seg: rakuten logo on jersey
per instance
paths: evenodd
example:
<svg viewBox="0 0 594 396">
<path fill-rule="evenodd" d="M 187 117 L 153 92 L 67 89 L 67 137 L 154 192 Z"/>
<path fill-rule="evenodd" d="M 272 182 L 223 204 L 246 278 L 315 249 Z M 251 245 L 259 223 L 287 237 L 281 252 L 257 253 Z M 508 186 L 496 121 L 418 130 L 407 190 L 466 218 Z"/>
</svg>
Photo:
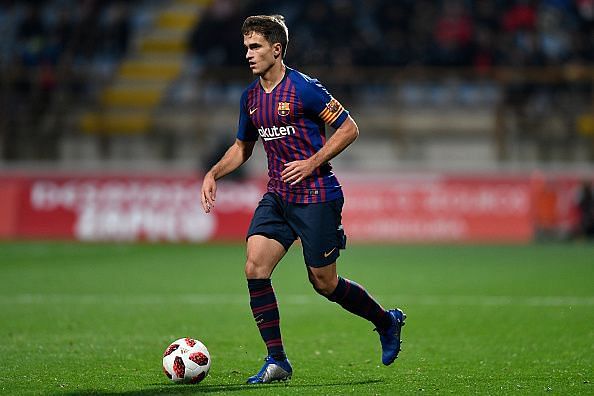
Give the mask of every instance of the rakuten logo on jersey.
<svg viewBox="0 0 594 396">
<path fill-rule="evenodd" d="M 296 132 L 294 126 L 279 127 L 275 126 L 266 128 L 261 126 L 258 130 L 259 135 L 266 141 L 274 140 L 282 138 L 286 136 L 294 135 Z"/>
</svg>

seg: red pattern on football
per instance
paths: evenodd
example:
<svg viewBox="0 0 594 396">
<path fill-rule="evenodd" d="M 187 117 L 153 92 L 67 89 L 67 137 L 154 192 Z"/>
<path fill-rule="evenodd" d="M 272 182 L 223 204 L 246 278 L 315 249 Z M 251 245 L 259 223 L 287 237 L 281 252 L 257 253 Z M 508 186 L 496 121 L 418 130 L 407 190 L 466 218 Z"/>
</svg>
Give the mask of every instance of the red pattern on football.
<svg viewBox="0 0 594 396">
<path fill-rule="evenodd" d="M 179 345 L 177 344 L 171 344 L 165 351 L 163 355 L 163 357 L 167 356 L 179 348 Z"/>
<path fill-rule="evenodd" d="M 208 357 L 204 354 L 200 352 L 197 352 L 190 354 L 189 359 L 199 365 L 202 366 L 206 365 L 208 362 Z"/>
<path fill-rule="evenodd" d="M 201 372 L 201 373 L 191 379 L 190 383 L 192 384 L 196 384 L 200 382 L 206 377 L 206 373 L 205 372 Z"/>
<path fill-rule="evenodd" d="M 172 375 L 168 372 L 164 366 L 163 367 L 163 371 L 168 378 L 171 379 L 172 379 Z"/>
<path fill-rule="evenodd" d="M 188 346 L 193 347 L 195 344 L 196 346 L 196 341 L 193 339 L 189 338 L 185 338 L 185 341 Z"/>
<path fill-rule="evenodd" d="M 176 356 L 174 361 L 173 368 L 173 369 L 175 373 L 178 378 L 183 378 L 185 374 L 185 365 L 181 357 L 177 356 Z"/>
</svg>

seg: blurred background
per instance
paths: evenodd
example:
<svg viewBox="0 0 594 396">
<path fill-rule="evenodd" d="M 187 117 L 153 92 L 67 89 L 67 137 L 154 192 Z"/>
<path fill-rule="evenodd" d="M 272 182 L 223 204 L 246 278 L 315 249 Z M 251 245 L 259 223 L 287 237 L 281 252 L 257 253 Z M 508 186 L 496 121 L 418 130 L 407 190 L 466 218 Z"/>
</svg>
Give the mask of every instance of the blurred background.
<svg viewBox="0 0 594 396">
<path fill-rule="evenodd" d="M 388 242 L 527 242 L 535 240 L 582 240 L 594 235 L 592 184 L 594 177 L 594 0 L 441 0 L 309 0 L 295 1 L 197 0 L 72 0 L 0 1 L 0 238 L 181 241 L 242 240 L 252 211 L 265 188 L 266 162 L 260 144 L 252 159 L 221 188 L 217 215 L 206 217 L 198 206 L 200 178 L 235 139 L 240 94 L 253 77 L 246 65 L 240 27 L 248 15 L 280 13 L 286 17 L 290 39 L 285 63 L 321 80 L 352 114 L 362 132 L 359 140 L 332 162 L 346 191 L 345 226 L 355 241 Z"/>
</svg>

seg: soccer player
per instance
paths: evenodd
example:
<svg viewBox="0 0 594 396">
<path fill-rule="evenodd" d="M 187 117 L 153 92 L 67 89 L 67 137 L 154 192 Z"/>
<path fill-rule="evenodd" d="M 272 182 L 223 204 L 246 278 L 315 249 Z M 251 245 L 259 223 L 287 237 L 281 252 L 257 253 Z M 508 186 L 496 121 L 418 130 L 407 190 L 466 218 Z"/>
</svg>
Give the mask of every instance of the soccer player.
<svg viewBox="0 0 594 396">
<path fill-rule="evenodd" d="M 267 155 L 269 180 L 266 192 L 255 211 L 247 233 L 247 257 L 245 269 L 252 313 L 268 352 L 261 370 L 246 381 L 251 384 L 264 383 L 289 379 L 293 370 L 284 350 L 280 328 L 280 315 L 270 277 L 276 266 L 296 239 L 300 238 L 310 282 L 318 293 L 352 313 L 368 320 L 374 324 L 381 342 L 383 364 L 391 365 L 400 351 L 400 334 L 406 315 L 399 309 L 385 310 L 361 285 L 337 275 L 336 261 L 347 240 L 340 220 L 344 201 L 342 190 L 329 162 L 357 138 L 359 129 L 348 112 L 318 81 L 286 66 L 283 61 L 288 43 L 288 30 L 281 15 L 249 16 L 244 22 L 242 29 L 247 62 L 257 79 L 250 84 L 241 97 L 238 132 L 235 142 L 204 177 L 201 193 L 201 203 L 207 214 L 215 207 L 216 181 L 241 166 L 251 155 L 256 141 L 261 138 Z M 325 135 L 325 124 L 337 129 L 328 140 Z"/>
</svg>

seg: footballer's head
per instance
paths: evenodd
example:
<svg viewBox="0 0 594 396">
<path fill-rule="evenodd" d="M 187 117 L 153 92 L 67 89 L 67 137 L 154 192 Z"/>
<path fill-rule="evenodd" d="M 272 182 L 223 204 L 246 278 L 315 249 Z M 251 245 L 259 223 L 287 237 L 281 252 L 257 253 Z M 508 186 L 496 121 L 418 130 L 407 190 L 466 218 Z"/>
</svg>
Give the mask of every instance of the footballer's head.
<svg viewBox="0 0 594 396">
<path fill-rule="evenodd" d="M 285 18 L 281 15 L 258 15 L 248 17 L 244 22 L 242 28 L 242 34 L 245 36 L 251 33 L 256 33 L 262 35 L 265 40 L 272 46 L 280 43 L 281 49 L 279 56 L 285 57 L 288 40 L 288 29 L 285 23 Z"/>
<path fill-rule="evenodd" d="M 286 26 L 282 15 L 259 15 L 249 17 L 245 20 L 241 30 L 244 38 L 244 44 L 246 48 L 246 58 L 254 74 L 262 75 L 273 65 L 278 62 L 281 62 L 285 55 L 288 42 L 288 30 Z"/>
</svg>

